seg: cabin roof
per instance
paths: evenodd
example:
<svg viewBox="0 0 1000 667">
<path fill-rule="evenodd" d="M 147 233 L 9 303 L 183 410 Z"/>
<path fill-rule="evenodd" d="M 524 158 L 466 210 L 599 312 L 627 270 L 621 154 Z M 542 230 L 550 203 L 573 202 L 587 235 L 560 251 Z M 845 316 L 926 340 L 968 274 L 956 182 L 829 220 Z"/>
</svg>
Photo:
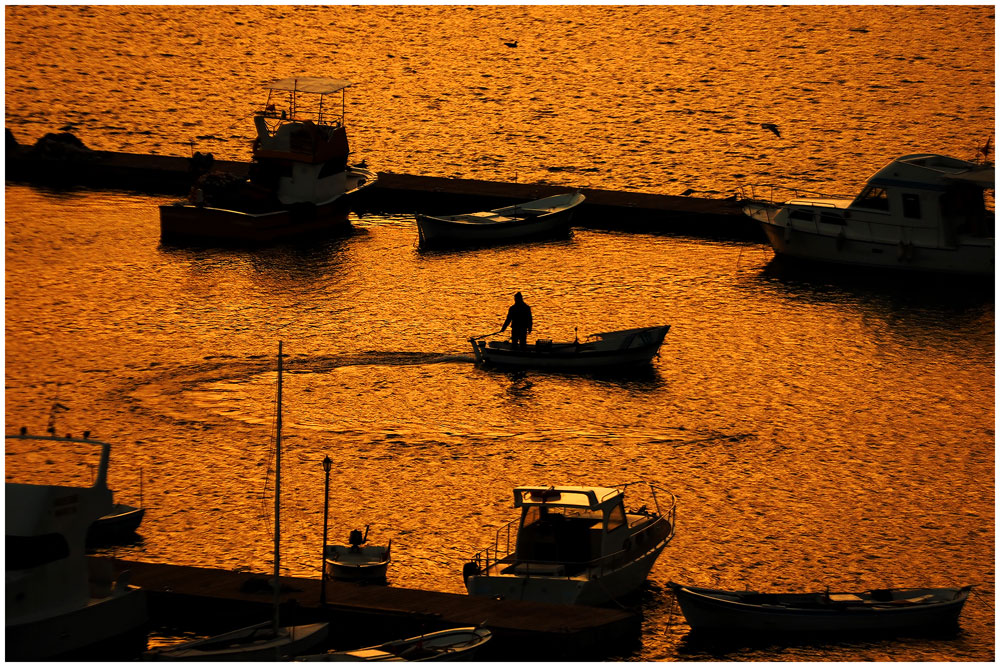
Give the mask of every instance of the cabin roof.
<svg viewBox="0 0 1000 667">
<path fill-rule="evenodd" d="M 602 487 L 562 486 L 526 486 L 514 488 L 514 507 L 537 505 L 571 507 L 581 507 L 596 510 L 619 501 L 622 492 L 616 488 Z"/>
<path fill-rule="evenodd" d="M 322 94 L 329 94 L 341 91 L 352 85 L 349 81 L 339 79 L 322 77 L 299 76 L 280 79 L 268 83 L 263 87 L 273 90 Z"/>
<path fill-rule="evenodd" d="M 928 183 L 952 181 L 960 181 L 969 182 L 984 188 L 994 188 L 994 165 L 986 165 L 937 154 L 924 153 L 907 155 L 895 159 L 873 176 L 871 180 L 900 179 Z"/>
</svg>

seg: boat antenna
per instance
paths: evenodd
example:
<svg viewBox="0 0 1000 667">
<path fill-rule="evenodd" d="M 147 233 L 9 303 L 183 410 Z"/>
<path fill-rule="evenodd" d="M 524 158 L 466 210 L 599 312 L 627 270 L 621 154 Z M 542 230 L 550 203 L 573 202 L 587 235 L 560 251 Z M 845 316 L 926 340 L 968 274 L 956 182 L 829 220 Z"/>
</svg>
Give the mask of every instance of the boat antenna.
<svg viewBox="0 0 1000 667">
<path fill-rule="evenodd" d="M 276 637 L 280 626 L 280 584 L 279 580 L 280 558 L 280 492 L 281 446 L 282 412 L 281 414 L 282 398 L 282 342 L 279 340 L 278 359 L 277 388 L 277 404 L 275 458 L 274 529 L 274 577 L 273 581 L 274 595 L 274 630 Z"/>
</svg>

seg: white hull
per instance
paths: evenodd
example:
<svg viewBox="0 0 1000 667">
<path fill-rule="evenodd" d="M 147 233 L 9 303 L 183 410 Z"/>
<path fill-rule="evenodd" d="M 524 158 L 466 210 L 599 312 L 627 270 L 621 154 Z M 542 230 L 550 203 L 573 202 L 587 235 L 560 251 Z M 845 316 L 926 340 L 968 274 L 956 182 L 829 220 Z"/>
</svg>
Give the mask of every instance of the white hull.
<svg viewBox="0 0 1000 667">
<path fill-rule="evenodd" d="M 577 605 L 601 605 L 632 595 L 643 586 L 656 560 L 668 542 L 669 537 L 635 560 L 620 568 L 603 572 L 597 570 L 570 577 L 565 576 L 484 574 L 468 576 L 466 586 L 470 595 L 492 597 L 500 596 L 505 599 Z"/>
<path fill-rule="evenodd" d="M 950 248 L 927 246 L 898 241 L 866 239 L 762 222 L 760 223 L 776 255 L 797 260 L 903 271 L 930 272 L 975 276 L 992 276 L 994 272 L 994 244 L 991 239 L 973 239 Z"/>
</svg>

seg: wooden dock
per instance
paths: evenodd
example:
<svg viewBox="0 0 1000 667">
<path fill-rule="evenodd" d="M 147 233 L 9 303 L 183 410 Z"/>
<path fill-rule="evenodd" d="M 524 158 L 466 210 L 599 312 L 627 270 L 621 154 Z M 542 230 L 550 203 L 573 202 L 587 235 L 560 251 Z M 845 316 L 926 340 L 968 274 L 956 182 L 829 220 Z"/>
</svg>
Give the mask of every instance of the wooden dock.
<svg viewBox="0 0 1000 667">
<path fill-rule="evenodd" d="M 326 605 L 320 604 L 321 583 L 318 579 L 282 577 L 280 598 L 283 622 L 327 621 L 332 625 L 327 649 L 354 648 L 446 628 L 484 625 L 494 634 L 485 651 L 476 660 L 593 660 L 626 655 L 639 646 L 640 620 L 636 613 L 619 609 L 544 604 L 393 587 L 384 585 L 326 581 Z M 116 572 L 130 571 L 130 583 L 146 589 L 151 620 L 155 625 L 180 628 L 208 628 L 212 632 L 243 627 L 272 617 L 274 596 L 269 575 L 231 572 L 217 569 L 117 560 L 111 561 Z"/>
</svg>

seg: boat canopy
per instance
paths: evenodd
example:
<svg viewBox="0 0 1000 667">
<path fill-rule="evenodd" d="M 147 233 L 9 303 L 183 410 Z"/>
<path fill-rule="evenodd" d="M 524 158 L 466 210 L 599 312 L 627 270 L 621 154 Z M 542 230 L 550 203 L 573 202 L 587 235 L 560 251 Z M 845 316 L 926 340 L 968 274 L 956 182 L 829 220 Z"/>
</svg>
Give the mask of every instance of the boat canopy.
<svg viewBox="0 0 1000 667">
<path fill-rule="evenodd" d="M 596 511 L 603 507 L 611 505 L 618 501 L 622 492 L 616 488 L 567 486 L 555 487 L 541 487 L 515 487 L 514 492 L 514 507 L 538 505 L 585 508 Z"/>
<path fill-rule="evenodd" d="M 273 91 L 280 91 L 299 92 L 319 94 L 329 94 L 341 91 L 352 85 L 351 82 L 341 79 L 322 77 L 301 76 L 281 79 L 268 83 L 264 87 Z"/>
</svg>

